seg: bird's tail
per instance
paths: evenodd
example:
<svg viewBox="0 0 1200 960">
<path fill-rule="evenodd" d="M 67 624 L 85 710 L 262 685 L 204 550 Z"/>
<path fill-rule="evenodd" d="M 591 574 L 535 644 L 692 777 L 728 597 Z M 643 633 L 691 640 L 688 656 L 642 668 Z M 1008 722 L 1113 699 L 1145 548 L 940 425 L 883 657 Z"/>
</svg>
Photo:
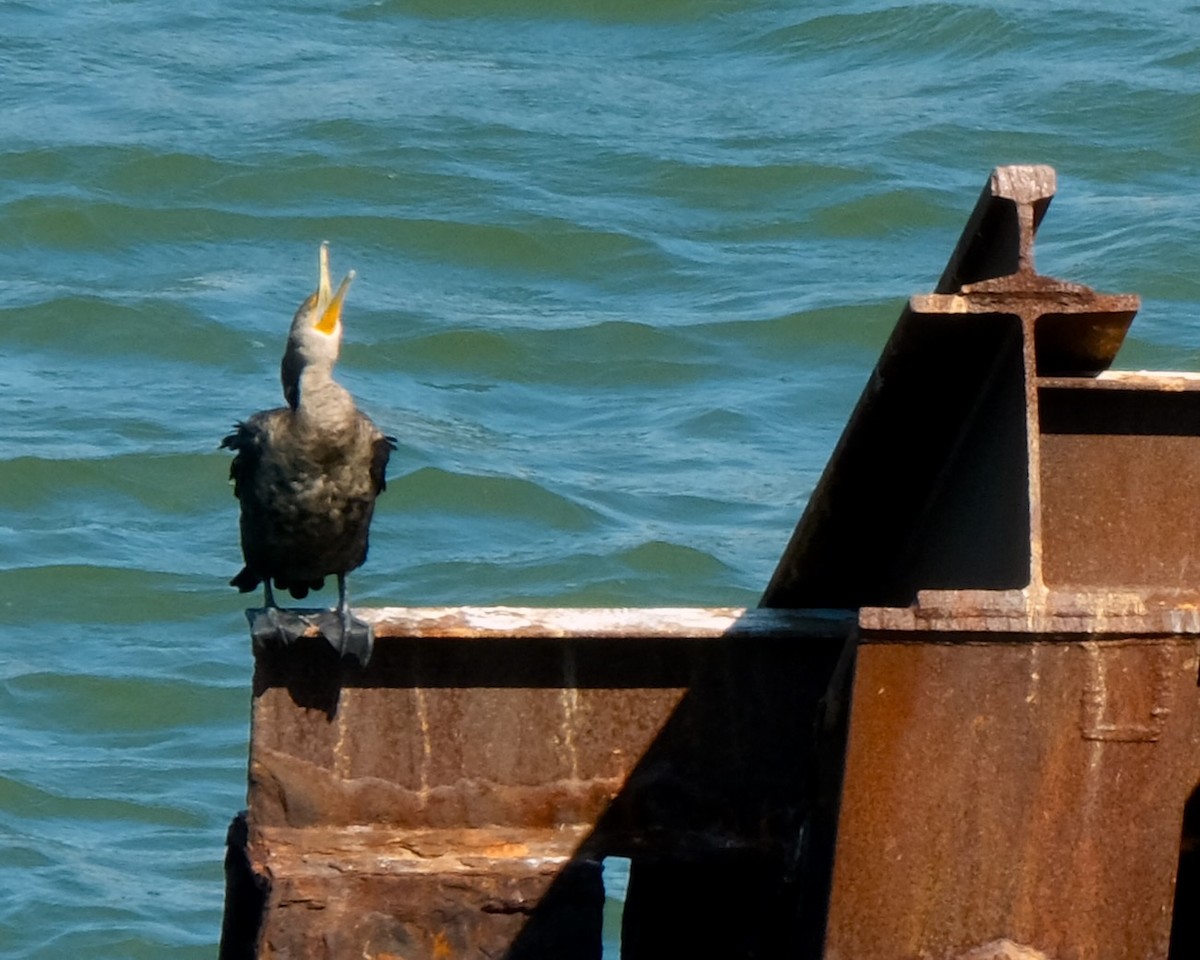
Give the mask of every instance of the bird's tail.
<svg viewBox="0 0 1200 960">
<path fill-rule="evenodd" d="M 254 574 L 248 567 L 244 567 L 230 582 L 230 585 L 237 587 L 243 593 L 252 591 L 257 588 L 261 581 L 261 578 Z"/>
</svg>

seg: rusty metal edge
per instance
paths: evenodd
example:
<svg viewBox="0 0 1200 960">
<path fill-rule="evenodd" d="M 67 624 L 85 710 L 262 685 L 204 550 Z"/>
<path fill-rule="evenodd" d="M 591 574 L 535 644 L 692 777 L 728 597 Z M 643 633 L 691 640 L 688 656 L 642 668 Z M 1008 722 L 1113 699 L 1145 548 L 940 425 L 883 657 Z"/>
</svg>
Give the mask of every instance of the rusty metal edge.
<svg viewBox="0 0 1200 960">
<path fill-rule="evenodd" d="M 1062 589 L 1050 590 L 1031 588 L 1019 591 L 921 591 L 916 604 L 903 608 L 865 607 L 859 612 L 858 625 L 864 632 L 887 633 L 935 642 L 938 634 L 955 634 L 955 642 L 1002 642 L 1037 634 L 1040 642 L 1077 642 L 1080 638 L 1174 636 L 1190 638 L 1200 635 L 1200 591 Z"/>
<path fill-rule="evenodd" d="M 622 639 L 651 638 L 689 640 L 746 639 L 767 640 L 824 639 L 843 635 L 856 620 L 853 610 L 800 610 L 728 607 L 701 608 L 685 607 L 649 608 L 545 608 L 506 606 L 450 606 L 442 607 L 391 607 L 355 610 L 357 616 L 372 624 L 377 639 L 413 637 L 480 640 L 497 639 Z M 300 615 L 320 612 L 314 609 L 296 610 Z M 314 625 L 306 635 L 313 637 L 320 635 Z M 246 611 L 250 617 L 261 611 L 254 608 Z"/>
<path fill-rule="evenodd" d="M 1014 255 L 1013 272 L 1033 273 L 1033 238 L 1057 189 L 1057 175 L 1053 167 L 1046 165 L 1012 165 L 993 168 L 967 221 L 936 288 L 939 293 L 948 293 L 959 289 L 965 284 L 1002 275 L 994 272 L 985 277 L 970 277 L 967 265 L 993 260 L 1002 252 Z M 1013 239 L 984 228 L 997 218 L 1000 208 L 1012 205 L 1019 232 L 1017 250 L 1001 251 L 1001 246 Z"/>
</svg>

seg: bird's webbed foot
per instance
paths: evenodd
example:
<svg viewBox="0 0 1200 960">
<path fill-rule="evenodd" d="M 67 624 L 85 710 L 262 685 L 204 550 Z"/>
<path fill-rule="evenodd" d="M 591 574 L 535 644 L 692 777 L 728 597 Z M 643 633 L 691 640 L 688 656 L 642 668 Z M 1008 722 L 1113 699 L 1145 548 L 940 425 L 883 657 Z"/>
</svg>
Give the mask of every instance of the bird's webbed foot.
<svg viewBox="0 0 1200 960">
<path fill-rule="evenodd" d="M 358 661 L 359 665 L 365 667 L 371 658 L 374 642 L 373 628 L 370 624 L 353 616 L 348 608 L 321 613 L 315 619 L 322 634 L 334 649 L 341 657 L 352 656 Z"/>
<path fill-rule="evenodd" d="M 303 637 L 311 625 L 309 618 L 300 614 L 272 606 L 252 612 L 250 620 L 251 635 L 255 653 L 271 647 L 286 647 Z"/>
</svg>

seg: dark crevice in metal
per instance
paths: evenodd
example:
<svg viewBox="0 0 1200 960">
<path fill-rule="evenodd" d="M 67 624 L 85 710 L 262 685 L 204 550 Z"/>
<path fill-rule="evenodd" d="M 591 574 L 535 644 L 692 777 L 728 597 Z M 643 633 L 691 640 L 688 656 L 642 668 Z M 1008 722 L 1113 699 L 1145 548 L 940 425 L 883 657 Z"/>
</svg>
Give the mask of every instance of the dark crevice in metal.
<svg viewBox="0 0 1200 960">
<path fill-rule="evenodd" d="M 1176 881 L 1170 944 L 1168 960 L 1194 960 L 1200 956 L 1200 786 L 1196 787 L 1184 808 L 1179 859 Z"/>
</svg>

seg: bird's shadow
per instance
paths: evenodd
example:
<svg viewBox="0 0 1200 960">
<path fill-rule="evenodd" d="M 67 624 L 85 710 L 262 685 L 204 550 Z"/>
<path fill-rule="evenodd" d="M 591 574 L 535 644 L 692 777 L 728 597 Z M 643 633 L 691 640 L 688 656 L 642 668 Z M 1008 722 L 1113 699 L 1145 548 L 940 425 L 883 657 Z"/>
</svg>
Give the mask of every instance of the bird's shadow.
<svg viewBox="0 0 1200 960">
<path fill-rule="evenodd" d="M 289 694 L 296 705 L 306 709 L 321 710 L 331 722 L 336 717 L 341 688 L 350 680 L 363 670 L 355 658 L 342 656 L 327 637 L 340 625 L 335 611 L 318 608 L 294 609 L 275 609 L 273 618 L 268 618 L 266 608 L 246 609 L 246 617 L 250 624 L 253 650 L 257 664 L 255 690 L 257 696 L 266 676 L 286 675 Z M 287 668 L 282 665 L 286 658 Z"/>
</svg>

